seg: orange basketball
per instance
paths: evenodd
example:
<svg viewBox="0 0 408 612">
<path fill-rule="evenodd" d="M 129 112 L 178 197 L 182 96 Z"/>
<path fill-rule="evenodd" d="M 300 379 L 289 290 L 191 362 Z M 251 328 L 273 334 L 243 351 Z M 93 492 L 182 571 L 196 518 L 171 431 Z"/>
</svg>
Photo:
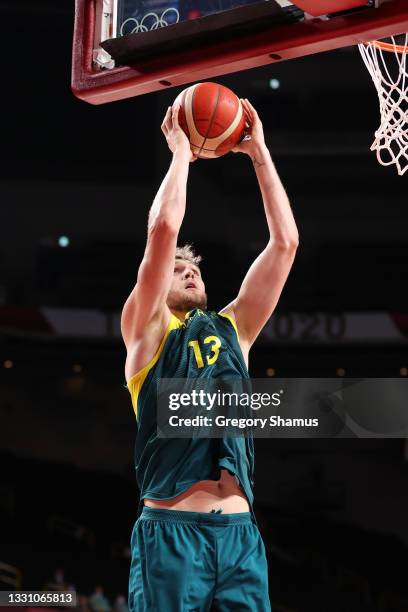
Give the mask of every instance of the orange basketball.
<svg viewBox="0 0 408 612">
<path fill-rule="evenodd" d="M 245 126 L 245 118 L 243 109 L 239 98 L 228 88 L 213 82 L 196 83 L 184 90 L 178 95 L 174 103 L 180 104 L 179 123 L 189 139 L 192 151 L 196 155 L 201 158 L 214 158 L 224 155 L 233 149 L 243 138 Z"/>
</svg>

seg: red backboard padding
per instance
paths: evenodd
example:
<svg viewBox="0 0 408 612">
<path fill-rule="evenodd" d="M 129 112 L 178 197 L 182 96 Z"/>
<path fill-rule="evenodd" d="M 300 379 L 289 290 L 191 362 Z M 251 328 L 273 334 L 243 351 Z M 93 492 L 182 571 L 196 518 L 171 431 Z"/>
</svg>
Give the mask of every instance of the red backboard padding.
<svg viewBox="0 0 408 612">
<path fill-rule="evenodd" d="M 101 104 L 158 90 L 213 78 L 225 74 L 257 67 L 283 60 L 339 48 L 408 31 L 408 0 L 393 0 L 375 8 L 366 9 L 326 20 L 315 20 L 292 23 L 272 30 L 240 37 L 236 39 L 174 53 L 129 67 L 120 67 L 110 70 L 94 71 L 92 67 L 92 53 L 95 13 L 95 0 L 76 0 L 76 11 L 73 46 L 72 89 L 76 96 L 93 104 Z M 341 4 L 333 0 L 330 5 Z"/>
<path fill-rule="evenodd" d="M 368 4 L 367 0 L 295 0 L 294 4 L 309 14 L 316 16 L 340 12 L 367 5 Z"/>
</svg>

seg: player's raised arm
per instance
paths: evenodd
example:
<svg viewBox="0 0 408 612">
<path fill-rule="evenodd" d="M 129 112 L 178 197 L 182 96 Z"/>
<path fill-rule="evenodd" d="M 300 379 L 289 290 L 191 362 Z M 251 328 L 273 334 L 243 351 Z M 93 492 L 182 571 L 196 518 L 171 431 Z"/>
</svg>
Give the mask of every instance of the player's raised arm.
<svg viewBox="0 0 408 612">
<path fill-rule="evenodd" d="M 163 321 L 170 318 L 170 312 L 166 304 L 166 298 L 171 285 L 173 273 L 178 234 L 185 214 L 186 198 L 186 186 L 190 161 L 194 160 L 188 139 L 180 127 L 178 121 L 179 106 L 168 108 L 161 127 L 173 156 L 169 169 L 161 185 L 150 210 L 148 220 L 148 235 L 144 256 L 138 271 L 136 284 L 124 306 L 121 319 L 122 336 L 127 347 L 135 338 L 141 337 L 146 330 L 146 326 L 154 320 L 162 319 L 165 326 L 168 321 Z"/>
<path fill-rule="evenodd" d="M 245 277 L 236 299 L 223 310 L 232 313 L 235 318 L 241 342 L 249 349 L 274 310 L 286 281 L 294 260 L 299 240 L 298 232 L 287 195 L 276 170 L 268 149 L 265 144 L 262 125 L 255 109 L 247 100 L 241 100 L 248 121 L 250 138 L 244 140 L 233 151 L 242 152 L 251 157 L 255 170 L 262 195 L 270 237 L 267 245 L 254 262 Z"/>
</svg>

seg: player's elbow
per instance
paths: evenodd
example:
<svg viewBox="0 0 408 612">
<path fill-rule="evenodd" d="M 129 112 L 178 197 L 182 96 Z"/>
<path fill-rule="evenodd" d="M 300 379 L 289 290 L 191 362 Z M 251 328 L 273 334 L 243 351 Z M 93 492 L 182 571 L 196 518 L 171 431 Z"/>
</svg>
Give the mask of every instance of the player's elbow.
<svg viewBox="0 0 408 612">
<path fill-rule="evenodd" d="M 284 236 L 274 241 L 273 246 L 277 247 L 281 250 L 289 252 L 295 252 L 299 245 L 299 236 L 297 233 L 292 235 Z"/>
<path fill-rule="evenodd" d="M 173 216 L 165 214 L 160 214 L 154 220 L 153 219 L 149 225 L 148 231 L 149 237 L 154 237 L 152 236 L 163 238 L 167 237 L 172 238 L 177 237 L 179 230 L 179 228 Z"/>
<path fill-rule="evenodd" d="M 299 245 L 299 236 L 297 232 L 296 235 L 291 236 L 287 243 L 287 248 L 291 249 L 296 251 Z"/>
</svg>

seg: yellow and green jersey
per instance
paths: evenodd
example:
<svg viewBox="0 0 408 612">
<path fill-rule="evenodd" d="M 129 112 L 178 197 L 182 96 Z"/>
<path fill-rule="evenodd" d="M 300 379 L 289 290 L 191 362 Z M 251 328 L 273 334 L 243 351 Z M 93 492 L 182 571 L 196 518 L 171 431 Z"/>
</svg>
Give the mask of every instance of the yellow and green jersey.
<svg viewBox="0 0 408 612">
<path fill-rule="evenodd" d="M 193 308 L 181 322 L 173 313 L 157 352 L 151 361 L 128 381 L 127 386 L 131 396 L 137 422 L 137 432 L 135 448 L 136 473 L 140 494 L 139 515 L 143 505 L 143 498 L 163 500 L 174 498 L 199 480 L 219 480 L 221 467 L 235 476 L 246 495 L 252 511 L 253 497 L 254 445 L 252 436 L 213 438 L 159 438 L 157 434 L 157 382 L 163 378 L 216 378 L 231 379 L 235 378 L 250 379 L 239 343 L 238 332 L 233 318 L 228 315 Z"/>
</svg>

